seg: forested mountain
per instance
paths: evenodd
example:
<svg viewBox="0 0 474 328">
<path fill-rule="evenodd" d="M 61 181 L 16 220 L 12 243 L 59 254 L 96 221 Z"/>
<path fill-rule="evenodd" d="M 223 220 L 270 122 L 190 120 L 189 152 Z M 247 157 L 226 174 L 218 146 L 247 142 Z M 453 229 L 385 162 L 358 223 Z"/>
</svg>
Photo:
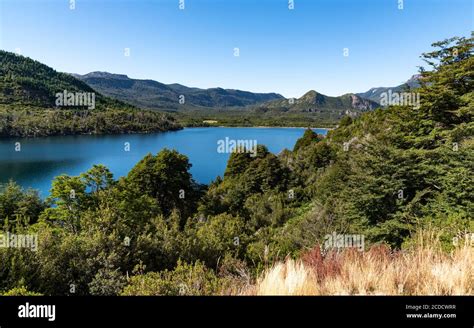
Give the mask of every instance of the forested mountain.
<svg viewBox="0 0 474 328">
<path fill-rule="evenodd" d="M 40 293 L 50 295 L 181 295 L 237 294 L 255 281 L 262 271 L 276 261 L 310 254 L 317 279 L 341 274 L 341 267 L 349 262 L 335 260 L 325 267 L 324 258 L 336 258 L 338 253 L 320 251 L 327 234 L 337 232 L 365 236 L 365 248 L 374 247 L 373 260 L 379 262 L 383 271 L 394 256 L 402 256 L 423 236 L 419 232 L 424 230 L 436 237 L 437 246 L 448 252 L 458 249 L 452 238 L 464 238 L 474 230 L 474 120 L 474 74 L 473 39 L 454 38 L 433 44 L 434 50 L 423 55 L 431 70 L 422 71 L 422 82 L 416 92 L 420 94 L 421 106 L 405 105 L 365 112 L 355 118 L 347 116 L 325 138 L 308 129 L 293 149 L 274 155 L 260 144 L 255 157 L 243 151 L 231 154 L 225 173 L 208 186 L 196 185 L 189 171 L 190 165 L 187 157 L 169 149 L 145 156 L 125 177 L 115 180 L 107 167 L 97 165 L 79 176 L 58 176 L 53 183 L 50 197 L 45 203 L 32 191 L 23 191 L 13 183 L 4 187 L 0 194 L 0 227 L 5 232 L 38 233 L 38 249 L 0 248 L 0 291 L 11 294 Z M 369 283 L 346 276 L 346 285 L 331 285 L 333 293 L 374 294 L 382 284 L 405 294 L 419 294 L 420 290 L 410 284 L 427 285 L 419 276 L 401 276 L 397 265 L 391 275 L 392 281 L 379 282 L 380 271 L 364 271 L 357 252 L 350 252 L 349 259 L 355 263 L 352 269 L 365 276 Z M 472 249 L 458 260 L 468 272 L 458 268 L 444 275 L 447 263 L 440 263 L 426 274 L 437 294 L 472 294 Z M 422 257 L 417 257 L 410 272 L 425 258 L 433 258 L 433 245 L 424 245 L 429 251 Z M 455 275 L 460 289 L 449 288 Z"/>
<path fill-rule="evenodd" d="M 128 104 L 102 95 L 83 82 L 68 74 L 57 72 L 53 69 L 32 59 L 0 50 L 0 136 L 34 136 L 78 134 L 152 132 L 179 128 L 172 118 L 162 113 L 147 112 L 139 110 Z"/>
<path fill-rule="evenodd" d="M 347 94 L 336 97 L 327 96 L 312 90 L 297 99 L 290 99 L 274 100 L 253 107 L 255 112 L 262 113 L 271 112 L 276 114 L 283 113 L 310 113 L 321 120 L 328 121 L 336 121 L 346 115 L 353 116 L 380 107 L 379 104 L 373 101 L 364 99 L 356 94 Z"/>
<path fill-rule="evenodd" d="M 93 88 L 105 95 L 118 99 L 142 108 L 176 110 L 194 108 L 218 108 L 243 107 L 270 100 L 284 98 L 280 95 L 275 93 L 255 93 L 239 90 L 216 88 L 204 89 L 187 87 L 179 84 L 165 84 L 152 80 L 148 80 L 132 79 L 125 75 L 106 73 L 108 72 L 92 72 L 84 75 L 72 74 Z"/>
</svg>

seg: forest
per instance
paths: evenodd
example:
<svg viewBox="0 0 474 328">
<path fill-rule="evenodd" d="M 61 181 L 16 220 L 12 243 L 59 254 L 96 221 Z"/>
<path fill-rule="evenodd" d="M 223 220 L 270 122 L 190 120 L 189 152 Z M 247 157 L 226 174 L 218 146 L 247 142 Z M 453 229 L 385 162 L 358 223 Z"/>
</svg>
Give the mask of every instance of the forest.
<svg viewBox="0 0 474 328">
<path fill-rule="evenodd" d="M 271 272 L 301 270 L 300 266 L 319 263 L 313 281 L 302 293 L 376 293 L 380 286 L 365 287 L 334 285 L 314 289 L 328 274 L 341 275 L 345 268 L 335 266 L 342 258 L 367 264 L 378 256 L 385 269 L 391 266 L 384 261 L 400 261 L 408 271 L 410 264 L 403 256 L 420 245 L 426 235 L 431 234 L 442 259 L 454 255 L 460 245 L 452 240 L 464 240 L 474 232 L 474 86 L 473 38 L 454 37 L 433 44 L 433 51 L 421 55 L 430 69 L 420 69 L 419 106 L 395 105 L 362 114 L 354 118 L 344 117 L 325 138 L 308 129 L 292 150 L 275 155 L 259 144 L 256 157 L 244 152 L 231 154 L 224 174 L 209 185 L 197 184 L 190 173 L 191 164 L 186 156 L 169 149 L 145 156 L 126 176 L 116 179 L 106 166 L 98 164 L 78 176 L 59 175 L 53 181 L 49 197 L 43 201 L 35 190 L 24 190 L 13 181 L 2 186 L 0 193 L 0 232 L 4 233 L 38 235 L 37 251 L 25 248 L 0 248 L 0 293 L 7 295 L 224 295 L 263 294 Z M 394 281 L 387 294 L 402 283 L 399 293 L 469 294 L 473 292 L 472 251 L 472 246 L 458 257 L 464 266 L 459 289 L 422 290 L 406 281 Z M 56 115 L 65 115 L 68 121 L 79 120 L 67 112 L 37 114 L 51 117 L 37 120 L 33 111 L 16 118 L 28 129 L 16 130 L 13 122 L 6 125 L 13 135 L 42 135 L 34 132 L 34 127 L 51 124 L 58 135 L 71 128 L 70 124 L 54 123 Z M 334 232 L 364 235 L 366 252 L 362 255 L 325 251 L 321 249 L 325 236 Z M 104 126 L 84 125 L 106 133 L 113 131 L 115 122 L 103 117 Z M 137 118 L 136 125 L 154 121 L 143 114 L 129 114 Z M 131 119 L 119 124 L 126 130 L 137 130 L 129 126 Z M 11 121 L 10 114 L 0 110 L 3 121 Z M 271 288 L 269 293 L 280 293 Z"/>
</svg>

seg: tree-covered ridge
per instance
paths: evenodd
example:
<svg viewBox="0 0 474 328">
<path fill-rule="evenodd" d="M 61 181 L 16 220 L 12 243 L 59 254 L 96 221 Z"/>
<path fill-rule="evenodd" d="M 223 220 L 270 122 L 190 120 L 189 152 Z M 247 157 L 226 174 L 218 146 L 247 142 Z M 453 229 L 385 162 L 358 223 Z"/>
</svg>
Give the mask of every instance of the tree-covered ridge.
<svg viewBox="0 0 474 328">
<path fill-rule="evenodd" d="M 172 150 L 164 150 L 156 155 L 147 155 L 126 176 L 116 181 L 106 167 L 98 165 L 78 177 L 60 176 L 54 180 L 49 199 L 44 203 L 31 191 L 22 192 L 15 184 L 8 184 L 0 194 L 1 223 L 4 232 L 38 234 L 39 246 L 37 252 L 27 249 L 0 248 L 0 291 L 15 290 L 57 295 L 173 295 L 182 294 L 199 295 L 232 293 L 252 281 L 268 265 L 289 256 L 298 257 L 323 242 L 325 235 L 335 232 L 364 235 L 366 245 L 386 244 L 394 250 L 410 248 L 416 230 L 428 228 L 437 232 L 445 250 L 453 249 L 453 238 L 474 232 L 474 176 L 474 121 L 472 39 L 455 38 L 434 44 L 436 50 L 423 56 L 433 66 L 431 71 L 422 71 L 420 106 L 391 106 L 387 109 L 366 113 L 355 119 L 347 117 L 325 139 L 308 130 L 291 151 L 287 150 L 275 156 L 260 144 L 255 158 L 246 153 L 232 153 L 225 174 L 206 187 L 197 185 L 189 172 L 190 164 L 186 157 Z"/>
<path fill-rule="evenodd" d="M 12 109 L 12 106 L 0 105 L 0 137 L 33 137 L 82 134 L 111 134 L 134 133 L 147 133 L 158 132 L 181 129 L 181 126 L 172 118 L 167 114 L 134 109 L 124 109 L 90 110 L 50 109 L 26 106 L 19 109 Z"/>
<path fill-rule="evenodd" d="M 156 112 L 142 111 L 120 101 L 106 97 L 91 88 L 83 82 L 68 74 L 60 73 L 45 65 L 31 59 L 5 51 L 0 51 L 0 137 L 30 137 L 54 135 L 84 134 L 132 133 L 137 132 L 144 133 L 179 129 L 180 125 L 169 115 Z M 73 94 L 93 94 L 93 106 L 83 106 L 75 104 L 71 106 L 57 106 L 57 94 L 66 92 Z"/>
</svg>

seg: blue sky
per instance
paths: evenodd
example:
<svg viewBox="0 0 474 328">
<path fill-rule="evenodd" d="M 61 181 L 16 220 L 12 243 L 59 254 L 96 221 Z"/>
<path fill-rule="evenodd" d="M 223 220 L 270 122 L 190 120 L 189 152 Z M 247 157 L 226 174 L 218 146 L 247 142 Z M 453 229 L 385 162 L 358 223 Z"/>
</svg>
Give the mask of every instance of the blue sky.
<svg viewBox="0 0 474 328">
<path fill-rule="evenodd" d="M 44 63 L 59 71 L 84 74 L 93 71 L 106 71 L 125 74 L 133 78 L 152 79 L 167 83 L 176 83 L 203 88 L 216 87 L 230 88 L 261 92 L 277 92 L 288 97 L 298 97 L 312 89 L 325 94 L 335 96 L 350 92 L 361 92 L 375 86 L 394 86 L 408 79 L 422 63 L 418 55 L 430 49 L 430 43 L 457 35 L 468 36 L 473 29 L 473 0 L 403 0 L 403 10 L 398 9 L 398 0 L 294 0 L 294 10 L 288 10 L 288 0 L 185 0 L 185 10 L 179 10 L 179 0 L 76 0 L 75 9 L 71 11 L 69 0 L 0 0 L 0 48 L 10 51 L 20 48 L 22 54 Z M 130 57 L 124 55 L 124 48 L 130 48 Z M 234 48 L 239 48 L 240 56 L 234 56 Z M 349 48 L 349 56 L 343 56 L 344 48 Z"/>
</svg>

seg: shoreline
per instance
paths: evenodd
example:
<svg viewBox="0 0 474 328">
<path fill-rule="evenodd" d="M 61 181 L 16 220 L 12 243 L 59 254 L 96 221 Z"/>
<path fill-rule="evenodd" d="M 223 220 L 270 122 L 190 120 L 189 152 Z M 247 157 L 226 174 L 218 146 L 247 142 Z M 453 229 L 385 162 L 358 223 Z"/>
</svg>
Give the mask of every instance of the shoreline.
<svg viewBox="0 0 474 328">
<path fill-rule="evenodd" d="M 308 128 L 313 129 L 332 130 L 337 128 L 335 127 L 310 127 L 290 126 L 233 126 L 218 125 L 214 126 L 197 126 L 183 127 L 186 128 L 270 128 L 268 129 L 275 128 L 279 128 L 298 129 L 306 129 Z"/>
<path fill-rule="evenodd" d="M 270 129 L 274 128 L 295 129 L 307 129 L 308 127 L 288 126 L 225 126 L 222 125 L 218 126 L 192 126 L 188 127 L 184 126 L 178 129 L 173 129 L 162 131 L 138 132 L 112 133 L 89 133 L 67 134 L 54 134 L 50 135 L 28 136 L 0 136 L 0 140 L 8 140 L 35 139 L 57 137 L 69 137 L 94 136 L 98 137 L 103 136 L 112 136 L 135 135 L 145 135 L 162 133 L 173 132 L 178 132 L 185 129 L 204 128 L 237 128 L 242 129 L 249 128 L 263 128 Z M 310 127 L 308 128 L 313 129 L 327 130 L 327 131 L 335 129 L 335 127 L 330 128 L 324 127 Z"/>
</svg>

